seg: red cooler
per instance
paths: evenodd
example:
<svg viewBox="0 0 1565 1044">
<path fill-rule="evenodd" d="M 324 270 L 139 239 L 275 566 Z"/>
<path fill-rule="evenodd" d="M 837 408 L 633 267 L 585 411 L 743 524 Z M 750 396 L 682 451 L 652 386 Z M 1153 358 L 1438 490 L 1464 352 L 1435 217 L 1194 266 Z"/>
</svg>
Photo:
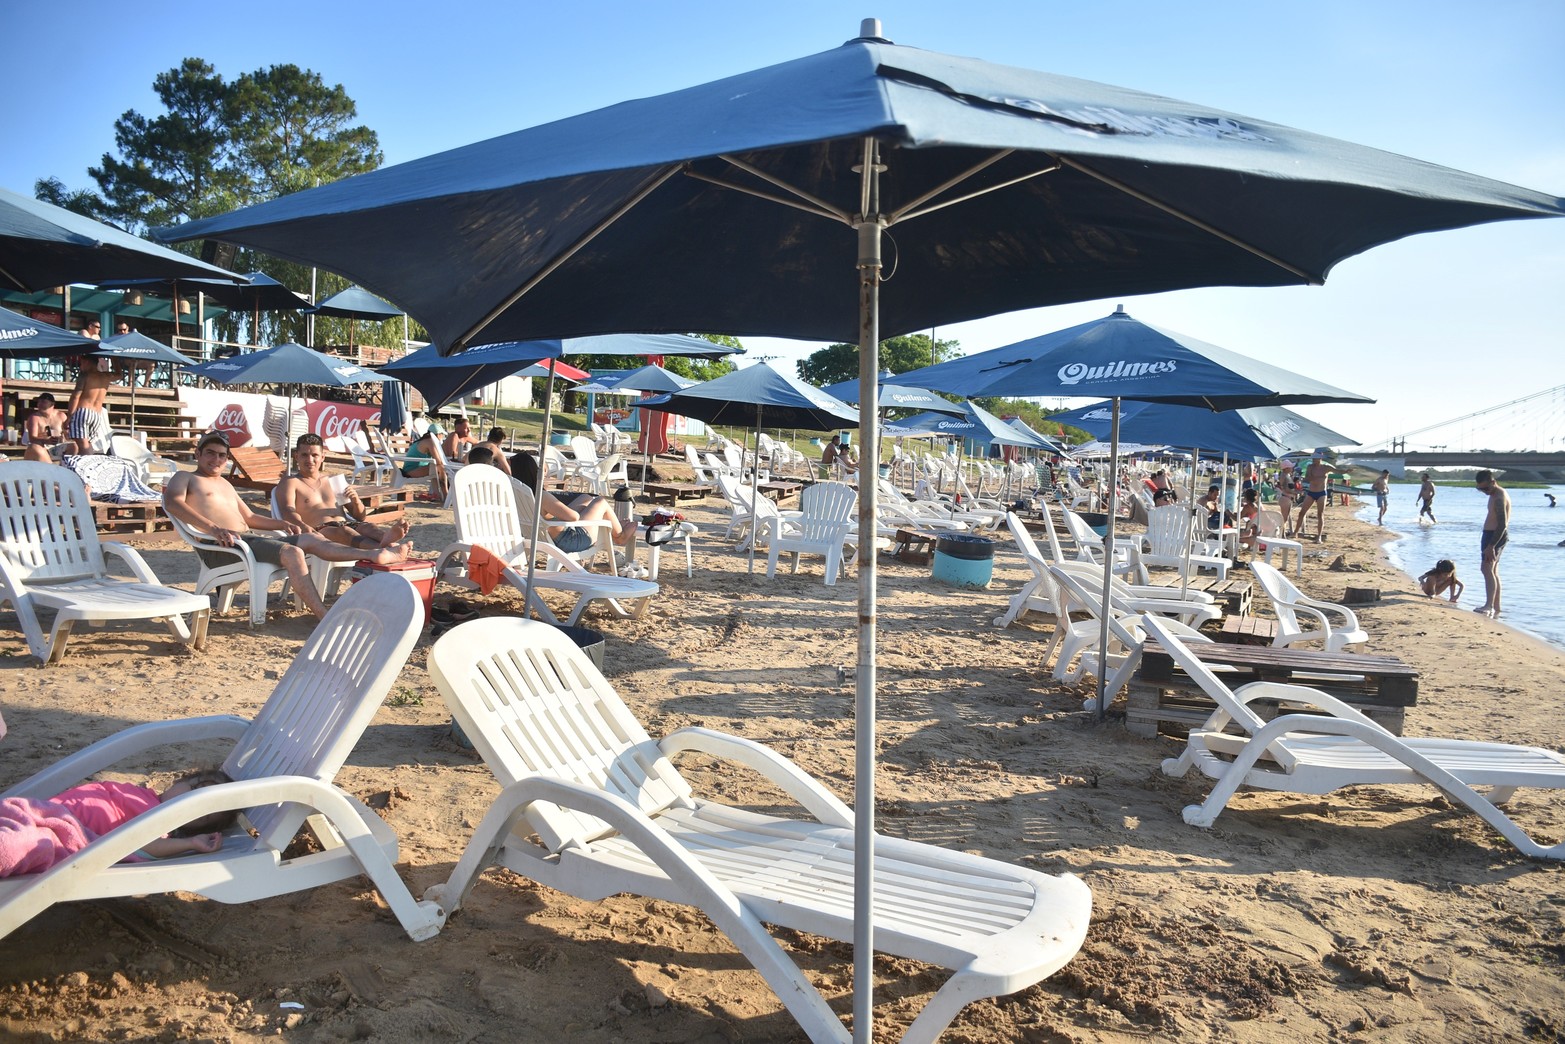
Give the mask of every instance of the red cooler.
<svg viewBox="0 0 1565 1044">
<path fill-rule="evenodd" d="M 399 574 L 413 586 L 421 598 L 425 609 L 425 627 L 431 622 L 432 603 L 436 581 L 435 561 L 431 560 L 410 559 L 402 562 L 386 565 L 377 564 L 368 560 L 361 560 L 356 563 L 355 572 L 366 575 L 372 572 L 387 572 Z"/>
</svg>

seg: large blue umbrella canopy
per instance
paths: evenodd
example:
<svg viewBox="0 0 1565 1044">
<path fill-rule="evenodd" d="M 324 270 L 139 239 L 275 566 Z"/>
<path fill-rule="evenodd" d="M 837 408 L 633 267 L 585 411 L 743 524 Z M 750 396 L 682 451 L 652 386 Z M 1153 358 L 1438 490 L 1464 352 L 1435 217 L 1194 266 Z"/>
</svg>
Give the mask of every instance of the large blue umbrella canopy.
<svg viewBox="0 0 1565 1044">
<path fill-rule="evenodd" d="M 233 281 L 242 278 L 215 266 L 54 205 L 0 188 L 0 287 L 29 291 L 78 282 L 97 282 L 108 279 L 142 277 L 214 277 Z"/>
<path fill-rule="evenodd" d="M 85 353 L 97 347 L 99 342 L 54 325 L 42 323 L 8 309 L 0 308 L 0 357 L 21 358 L 36 358 Z"/>
<path fill-rule="evenodd" d="M 964 413 L 959 417 L 953 417 L 945 413 L 931 411 L 886 426 L 885 433 L 889 435 L 921 433 L 927 432 L 968 439 L 987 445 L 996 444 L 1059 452 L 1056 446 L 1039 436 L 1031 435 L 1012 426 L 995 415 L 971 402 L 964 402 L 961 406 Z"/>
<path fill-rule="evenodd" d="M 679 414 L 707 422 L 751 429 L 780 428 L 825 431 L 859 426 L 858 411 L 797 378 L 777 370 L 762 362 L 680 391 L 638 401 L 635 407 Z"/>
<path fill-rule="evenodd" d="M 724 355 L 738 351 L 687 335 L 650 334 L 623 334 L 608 336 L 506 342 L 476 345 L 457 355 L 444 355 L 436 345 L 429 345 L 380 368 L 384 372 L 392 374 L 418 388 L 431 403 L 445 403 L 510 375 L 538 360 L 569 355 Z"/>
<path fill-rule="evenodd" d="M 1290 451 L 1298 451 L 1317 446 L 1339 447 L 1360 445 L 1359 442 L 1284 407 L 1275 405 L 1240 409 L 1239 413 L 1251 427 L 1272 441 L 1284 446 Z"/>
<path fill-rule="evenodd" d="M 1249 460 L 1274 459 L 1287 452 L 1287 447 L 1252 429 L 1239 411 L 1214 412 L 1204 408 L 1135 401 L 1122 403 L 1120 418 L 1120 437 L 1141 444 L 1192 448 Z M 1109 437 L 1113 418 L 1113 402 L 1101 402 L 1051 416 L 1051 420 L 1079 428 L 1101 439 Z"/>
<path fill-rule="evenodd" d="M 188 367 L 196 365 L 196 361 L 141 333 L 134 331 L 105 339 L 88 354 L 99 357 L 106 357 L 146 363 L 166 363 Z"/>
<path fill-rule="evenodd" d="M 384 432 L 396 432 L 404 430 L 410 424 L 410 415 L 403 383 L 398 380 L 389 380 L 382 384 L 381 397 L 380 426 Z"/>
<path fill-rule="evenodd" d="M 952 416 L 963 416 L 964 412 L 961 406 L 926 389 L 912 387 L 899 383 L 891 383 L 892 374 L 888 371 L 882 371 L 878 391 L 878 404 L 881 409 L 913 409 L 939 412 Z M 858 379 L 849 379 L 822 388 L 832 396 L 850 404 L 857 405 L 860 396 Z"/>
<path fill-rule="evenodd" d="M 1069 455 L 1069 451 L 1062 442 L 1043 435 L 1034 429 L 1018 416 L 1006 422 L 1012 427 L 1020 431 L 1049 448 L 1051 452 L 1061 455 Z"/>
<path fill-rule="evenodd" d="M 1137 321 L 1121 308 L 1104 318 L 904 374 L 904 379 L 943 391 L 970 396 L 1104 396 L 1198 406 L 1213 410 L 1262 405 L 1321 402 L 1373 402 L 1369 398 L 1199 340 Z"/>
<path fill-rule="evenodd" d="M 360 366 L 341 358 L 318 352 L 293 342 L 286 342 L 271 348 L 211 361 L 190 367 L 186 372 L 224 384 L 258 384 L 342 387 L 360 383 L 389 381 L 397 379 Z"/>
<path fill-rule="evenodd" d="M 451 353 L 478 339 L 578 336 L 627 330 L 709 330 L 859 343 L 865 385 L 874 385 L 874 348 L 883 337 L 1023 308 L 1208 285 L 1316 284 L 1343 258 L 1411 234 L 1502 219 L 1565 214 L 1558 198 L 1230 113 L 1129 90 L 894 45 L 867 19 L 859 37 L 829 51 L 666 95 L 637 100 L 300 192 L 171 231 L 171 239 L 217 238 L 337 271 L 401 302 Z M 873 843 L 875 562 L 861 548 L 856 716 L 855 1035 L 867 1042 L 873 1027 L 870 851 Z M 860 524 L 874 522 L 875 483 L 861 484 Z M 883 238 L 894 236 L 896 278 L 882 283 Z M 859 406 L 868 425 L 876 412 L 873 386 Z"/>
<path fill-rule="evenodd" d="M 101 281 L 97 284 L 104 289 L 145 290 L 160 293 L 202 294 L 226 308 L 248 311 L 273 311 L 306 310 L 312 308 L 309 301 L 264 272 L 255 271 L 242 275 L 243 282 L 213 278 L 191 278 L 125 279 Z"/>
</svg>

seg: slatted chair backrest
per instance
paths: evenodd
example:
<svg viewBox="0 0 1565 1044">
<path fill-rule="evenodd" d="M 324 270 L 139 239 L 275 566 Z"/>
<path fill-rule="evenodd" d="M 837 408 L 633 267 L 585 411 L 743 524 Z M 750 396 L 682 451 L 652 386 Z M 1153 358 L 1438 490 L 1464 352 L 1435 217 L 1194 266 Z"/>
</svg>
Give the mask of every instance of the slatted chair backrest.
<svg viewBox="0 0 1565 1044">
<path fill-rule="evenodd" d="M 495 556 L 508 562 L 525 553 L 526 545 L 511 478 L 489 464 L 465 465 L 454 476 L 451 487 L 457 541 L 482 547 Z"/>
<path fill-rule="evenodd" d="M 398 575 L 374 574 L 351 586 L 335 603 L 310 636 L 222 766 L 236 780 L 276 776 L 304 776 L 326 782 L 334 779 L 397 677 L 423 626 L 423 606 L 414 588 Z M 285 803 L 248 809 L 245 816 L 267 844 L 281 851 L 289 844 L 309 811 L 296 804 Z"/>
<path fill-rule="evenodd" d="M 820 482 L 806 488 L 801 495 L 801 516 L 794 521 L 803 539 L 810 541 L 823 541 L 841 538 L 851 526 L 857 501 L 857 490 L 848 484 L 832 482 Z"/>
<path fill-rule="evenodd" d="M 0 554 L 22 584 L 46 584 L 106 575 L 107 568 L 85 483 L 73 472 L 58 465 L 29 461 L 15 461 L 0 467 Z"/>
<path fill-rule="evenodd" d="M 1145 538 L 1152 555 L 1162 557 L 1182 556 L 1189 550 L 1194 516 L 1186 505 L 1173 504 L 1156 507 L 1149 513 Z"/>
<path fill-rule="evenodd" d="M 429 671 L 448 703 L 451 713 L 504 788 L 529 775 L 563 779 L 617 795 L 650 815 L 691 798 L 690 789 L 588 657 L 558 629 L 535 621 L 495 617 L 470 622 L 438 641 L 429 653 Z M 606 824 L 594 817 L 544 802 L 532 802 L 526 812 L 527 822 L 552 852 L 573 841 L 585 843 L 610 831 Z"/>
</svg>

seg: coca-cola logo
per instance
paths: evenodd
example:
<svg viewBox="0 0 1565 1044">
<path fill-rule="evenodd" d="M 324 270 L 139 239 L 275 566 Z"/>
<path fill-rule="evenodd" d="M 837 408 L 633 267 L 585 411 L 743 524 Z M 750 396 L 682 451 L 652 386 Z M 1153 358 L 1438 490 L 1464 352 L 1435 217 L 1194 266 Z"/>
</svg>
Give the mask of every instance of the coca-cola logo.
<svg viewBox="0 0 1565 1044">
<path fill-rule="evenodd" d="M 213 424 L 214 430 L 225 433 L 228 437 L 230 446 L 243 446 L 252 440 L 246 414 L 242 406 L 235 404 L 228 404 L 220 410 Z"/>
<path fill-rule="evenodd" d="M 341 438 L 351 439 L 363 426 L 366 420 L 378 414 L 377 408 L 352 404 L 327 401 L 315 401 L 306 405 L 305 411 L 310 423 L 310 430 L 324 439 Z"/>
</svg>

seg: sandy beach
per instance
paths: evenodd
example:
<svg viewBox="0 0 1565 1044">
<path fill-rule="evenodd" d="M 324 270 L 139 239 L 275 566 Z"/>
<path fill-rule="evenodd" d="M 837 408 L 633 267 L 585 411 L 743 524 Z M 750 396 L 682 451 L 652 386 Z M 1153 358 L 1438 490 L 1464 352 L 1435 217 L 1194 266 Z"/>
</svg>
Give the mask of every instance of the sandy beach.
<svg viewBox="0 0 1565 1044">
<path fill-rule="evenodd" d="M 954 590 L 931 580 L 928 567 L 889 562 L 880 571 L 880 830 L 1084 879 L 1094 894 L 1094 920 L 1081 954 L 1051 979 L 1015 995 L 968 1006 L 943 1039 L 956 1042 L 1565 1040 L 1565 882 L 1561 866 L 1531 861 L 1431 788 L 1361 787 L 1323 798 L 1243 792 L 1210 831 L 1185 826 L 1179 812 L 1207 791 L 1203 778 L 1167 779 L 1158 767 L 1181 743 L 1130 736 L 1120 715 L 1100 724 L 1037 666 L 1051 625 L 1035 615 L 1003 631 L 991 625 L 1028 573 L 1007 542 L 988 591 Z M 391 1041 L 774 1042 L 803 1040 L 794 1022 L 726 938 L 693 909 L 627 896 L 583 902 L 502 871 L 489 871 L 439 937 L 413 944 L 363 879 L 238 907 L 178 895 L 57 905 L 0 942 L 0 1038 L 11 1040 Z M 607 635 L 606 672 L 655 737 L 689 724 L 729 731 L 776 747 L 851 801 L 855 582 L 823 587 L 818 560 L 770 582 L 724 543 L 717 501 L 681 509 L 699 526 L 692 579 L 678 554 L 665 555 L 660 598 L 640 621 L 590 611 L 584 622 Z M 81 746 L 129 724 L 211 713 L 253 714 L 309 630 L 313 619 L 288 608 L 253 632 L 239 612 L 214 621 L 207 652 L 188 656 L 162 632 L 79 632 L 63 665 L 45 670 L 27 655 L 11 612 L 0 612 L 0 708 L 11 732 L 0 744 L 0 790 Z M 1360 610 L 1371 652 L 1399 655 L 1422 672 L 1404 732 L 1565 747 L 1565 654 L 1463 609 L 1426 599 L 1377 553 L 1385 532 L 1331 508 L 1326 544 L 1309 546 L 1302 587 L 1335 600 L 1347 585 L 1381 588 L 1383 600 Z M 425 671 L 428 632 L 337 782 L 379 809 L 402 839 L 400 872 L 415 894 L 445 879 L 498 787 L 483 764 L 451 739 L 448 715 Z M 878 1040 L 896 1040 L 942 978 L 912 961 L 878 959 Z M 850 1011 L 851 947 L 789 932 L 785 944 L 841 1013 Z M 701 792 L 777 809 L 783 799 L 749 777 L 692 757 L 680 763 Z M 1556 794 L 1522 790 L 1511 810 L 1536 839 L 1565 839 L 1565 805 Z M 166 584 L 193 585 L 195 555 L 169 538 L 137 543 Z M 452 536 L 448 515 L 422 504 L 411 512 L 418 554 L 434 555 Z M 117 777 L 166 783 L 200 751 L 129 767 Z M 519 598 L 502 592 L 478 601 L 485 613 L 518 613 Z"/>
</svg>

